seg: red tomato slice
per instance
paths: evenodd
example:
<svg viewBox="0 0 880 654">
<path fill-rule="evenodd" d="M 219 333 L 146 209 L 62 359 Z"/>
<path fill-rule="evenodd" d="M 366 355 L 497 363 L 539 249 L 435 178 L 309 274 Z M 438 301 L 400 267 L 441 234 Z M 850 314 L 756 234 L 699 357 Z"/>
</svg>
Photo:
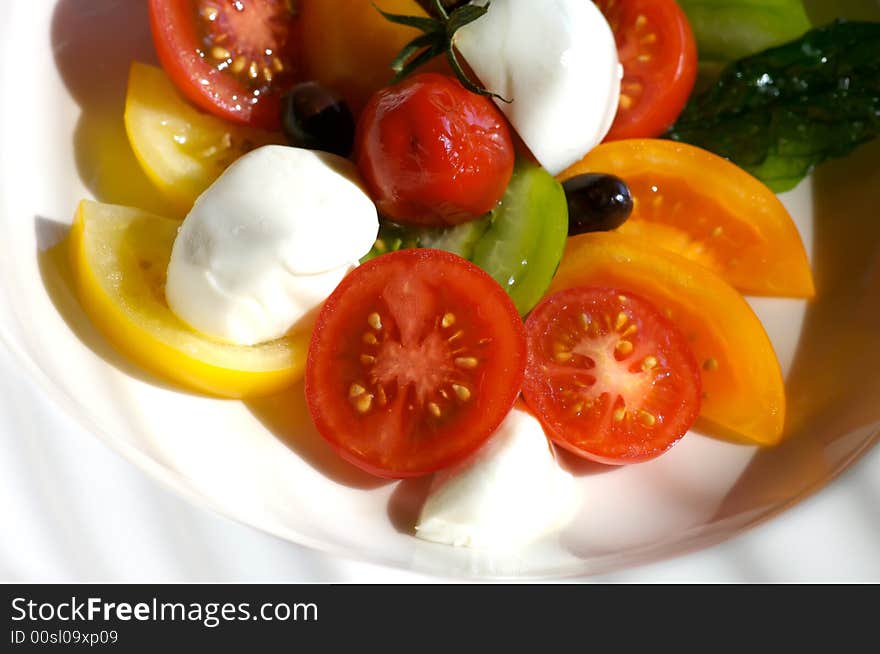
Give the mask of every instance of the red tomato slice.
<svg viewBox="0 0 880 654">
<path fill-rule="evenodd" d="M 163 67 L 183 95 L 202 109 L 235 122 L 276 130 L 280 124 L 280 94 L 292 85 L 294 77 L 295 43 L 293 36 L 294 14 L 290 0 L 149 0 L 150 17 L 154 44 Z"/>
<path fill-rule="evenodd" d="M 594 0 L 609 22 L 616 37 L 619 57 L 624 69 L 618 113 L 606 141 L 630 138 L 653 137 L 662 134 L 676 119 L 685 105 L 695 83 L 697 71 L 697 52 L 695 39 L 686 16 L 674 0 Z"/>
<path fill-rule="evenodd" d="M 466 457 L 484 443 L 506 416 L 520 392 L 526 360 L 525 333 L 521 319 L 505 291 L 483 271 L 456 255 L 432 249 L 411 249 L 381 256 L 355 269 L 341 283 L 322 308 L 313 333 L 306 368 L 305 389 L 309 410 L 319 432 L 346 460 L 375 475 L 392 478 L 412 477 L 446 467 Z"/>
<path fill-rule="evenodd" d="M 699 369 L 682 333 L 650 303 L 634 295 L 607 288 L 575 287 L 551 296 L 534 309 L 527 321 L 528 360 L 523 390 L 526 401 L 539 418 L 554 442 L 582 457 L 611 465 L 640 462 L 659 456 L 675 444 L 695 422 L 700 410 L 701 385 Z"/>
</svg>

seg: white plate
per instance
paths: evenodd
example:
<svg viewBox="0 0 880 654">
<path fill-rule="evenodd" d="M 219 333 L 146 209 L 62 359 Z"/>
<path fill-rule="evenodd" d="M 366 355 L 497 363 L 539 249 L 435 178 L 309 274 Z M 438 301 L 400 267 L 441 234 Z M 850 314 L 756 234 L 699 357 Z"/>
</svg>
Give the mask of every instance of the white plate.
<svg viewBox="0 0 880 654">
<path fill-rule="evenodd" d="M 50 397 L 74 419 L 159 480 L 195 502 L 280 537 L 327 552 L 432 574 L 486 577 L 548 577 L 595 574 L 665 558 L 725 540 L 788 507 L 829 482 L 876 440 L 880 421 L 880 380 L 872 373 L 880 362 L 880 223 L 873 215 L 880 204 L 880 146 L 865 147 L 847 160 L 830 164 L 784 199 L 799 225 L 813 261 L 819 296 L 813 304 L 783 300 L 757 300 L 753 303 L 772 337 L 787 375 L 791 436 L 782 446 L 762 451 L 693 434 L 655 462 L 619 469 L 582 465 L 576 470 L 584 504 L 573 523 L 566 530 L 518 554 L 502 557 L 422 543 L 411 536 L 411 523 L 425 489 L 425 480 L 394 484 L 370 478 L 340 461 L 308 425 L 300 390 L 247 405 L 206 399 L 175 390 L 133 368 L 108 347 L 79 310 L 60 262 L 48 249 L 64 235 L 77 201 L 85 195 L 120 203 L 144 203 L 146 183 L 125 144 L 120 117 L 129 60 L 153 61 L 143 4 L 122 0 L 15 1 L 0 5 L 0 33 L 5 54 L 0 60 L 0 86 L 6 94 L 0 130 L 0 215 L 4 235 L 0 260 L 0 337 Z M 114 188 L 113 179 L 127 179 L 125 188 Z"/>
</svg>

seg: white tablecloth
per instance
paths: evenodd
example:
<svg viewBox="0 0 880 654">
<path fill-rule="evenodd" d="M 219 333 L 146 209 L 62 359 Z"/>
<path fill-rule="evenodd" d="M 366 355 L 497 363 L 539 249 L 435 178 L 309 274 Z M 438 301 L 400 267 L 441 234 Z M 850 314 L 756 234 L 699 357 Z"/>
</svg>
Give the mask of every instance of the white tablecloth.
<svg viewBox="0 0 880 654">
<path fill-rule="evenodd" d="M 66 418 L 23 373 L 10 354 L 0 344 L 0 581 L 80 582 L 85 581 L 132 582 L 404 582 L 437 581 L 420 575 L 330 557 L 277 539 L 195 507 L 152 482 L 147 476 Z M 592 579 L 606 582 L 737 581 L 880 581 L 880 448 L 875 448 L 852 469 L 820 493 L 775 520 L 721 546 L 662 563 Z"/>
</svg>

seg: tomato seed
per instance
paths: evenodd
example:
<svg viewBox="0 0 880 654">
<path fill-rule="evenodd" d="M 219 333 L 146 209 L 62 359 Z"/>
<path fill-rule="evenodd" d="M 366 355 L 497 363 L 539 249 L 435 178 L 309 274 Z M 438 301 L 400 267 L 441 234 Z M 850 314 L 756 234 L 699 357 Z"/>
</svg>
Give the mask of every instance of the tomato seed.
<svg viewBox="0 0 880 654">
<path fill-rule="evenodd" d="M 219 14 L 219 10 L 215 7 L 209 6 L 204 6 L 200 8 L 200 15 L 207 20 L 212 22 L 215 21 Z"/>
<path fill-rule="evenodd" d="M 362 395 L 366 392 L 365 388 L 359 384 L 352 384 L 350 388 L 349 395 L 350 398 L 354 398 L 358 397 Z"/>
<path fill-rule="evenodd" d="M 237 74 L 242 72 L 248 64 L 248 60 L 243 57 L 238 57 L 234 59 L 234 60 L 230 68 L 232 72 Z"/>
<path fill-rule="evenodd" d="M 639 415 L 641 422 L 647 427 L 653 427 L 657 421 L 656 416 L 649 412 L 642 410 Z"/>
<path fill-rule="evenodd" d="M 471 397 L 471 391 L 467 387 L 453 383 L 452 387 L 458 398 L 462 401 L 468 401 Z"/>
<path fill-rule="evenodd" d="M 615 347 L 615 351 L 622 356 L 627 356 L 633 352 L 634 347 L 631 341 L 625 340 L 620 340 Z"/>
<path fill-rule="evenodd" d="M 372 405 L 373 395 L 369 394 L 365 394 L 358 398 L 355 404 L 357 410 L 361 413 L 365 413 L 369 411 Z"/>
</svg>

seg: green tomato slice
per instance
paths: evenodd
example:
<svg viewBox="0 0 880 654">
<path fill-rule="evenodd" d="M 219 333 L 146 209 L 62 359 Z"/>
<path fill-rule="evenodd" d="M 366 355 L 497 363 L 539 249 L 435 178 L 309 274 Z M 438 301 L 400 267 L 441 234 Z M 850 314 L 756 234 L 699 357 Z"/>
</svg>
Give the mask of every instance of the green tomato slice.
<svg viewBox="0 0 880 654">
<path fill-rule="evenodd" d="M 441 228 L 425 228 L 402 225 L 383 219 L 380 223 L 379 233 L 373 248 L 361 261 L 362 263 L 383 254 L 403 249 L 420 247 L 444 250 L 471 260 L 476 243 L 484 235 L 490 224 L 490 215 L 482 218 L 456 226 Z"/>
<path fill-rule="evenodd" d="M 445 250 L 470 260 L 491 275 L 510 295 L 521 315 L 528 313 L 544 295 L 561 260 L 568 232 L 568 208 L 562 184 L 537 164 L 521 161 L 517 165 L 509 185 L 497 208 L 485 217 L 453 227 L 427 228 L 402 225 L 383 220 L 380 225 L 379 235 L 373 249 L 363 258 L 363 262 L 386 253 L 408 248 L 424 247 Z"/>
<path fill-rule="evenodd" d="M 568 210 L 564 191 L 561 184 L 543 168 L 529 162 L 519 161 L 510 183 L 499 205 L 491 214 L 491 225 L 475 245 L 472 261 L 488 273 L 505 288 L 521 314 L 525 315 L 540 301 L 550 284 L 563 254 L 568 231 Z"/>
<path fill-rule="evenodd" d="M 420 236 L 420 246 L 448 251 L 468 259 L 472 258 L 474 250 L 477 244 L 489 228 L 491 221 L 490 215 L 482 218 L 452 227 L 423 230 Z"/>
</svg>

